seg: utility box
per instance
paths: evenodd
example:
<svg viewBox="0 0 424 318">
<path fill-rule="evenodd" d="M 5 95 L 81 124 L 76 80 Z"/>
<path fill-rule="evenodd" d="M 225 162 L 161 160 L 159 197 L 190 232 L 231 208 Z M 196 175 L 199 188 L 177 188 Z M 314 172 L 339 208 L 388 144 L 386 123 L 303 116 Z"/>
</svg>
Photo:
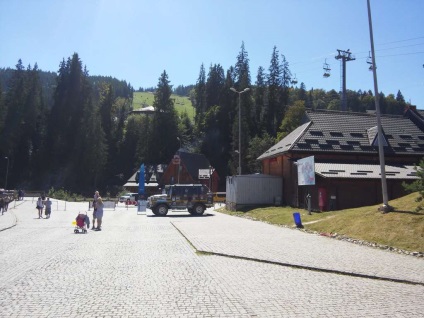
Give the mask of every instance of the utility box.
<svg viewBox="0 0 424 318">
<path fill-rule="evenodd" d="M 271 206 L 276 204 L 282 198 L 282 177 L 260 174 L 253 174 L 247 175 L 228 176 L 226 180 L 226 208 L 230 210 L 234 211 L 243 207 L 252 206 Z"/>
</svg>

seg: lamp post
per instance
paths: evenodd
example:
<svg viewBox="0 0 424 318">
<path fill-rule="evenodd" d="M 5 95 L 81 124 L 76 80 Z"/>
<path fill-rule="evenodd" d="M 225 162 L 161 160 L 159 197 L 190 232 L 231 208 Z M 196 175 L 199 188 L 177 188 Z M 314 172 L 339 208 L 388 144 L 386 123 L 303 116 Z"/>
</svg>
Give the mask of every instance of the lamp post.
<svg viewBox="0 0 424 318">
<path fill-rule="evenodd" d="M 239 110 L 239 124 L 239 144 L 238 155 L 239 159 L 238 166 L 238 174 L 240 175 L 242 174 L 241 165 L 241 94 L 246 92 L 250 90 L 250 88 L 246 88 L 242 91 L 237 91 L 235 88 L 231 87 L 230 90 L 238 94 L 239 100 L 238 106 Z"/>
<path fill-rule="evenodd" d="M 180 160 L 181 162 L 180 154 L 181 144 L 181 140 L 178 136 L 177 139 L 179 141 L 180 145 L 178 152 L 179 159 L 178 160 L 178 171 L 177 184 L 179 184 L 180 168 Z"/>
<path fill-rule="evenodd" d="M 379 103 L 379 94 L 377 80 L 377 74 L 376 70 L 377 68 L 375 59 L 374 42 L 373 36 L 372 21 L 370 4 L 370 0 L 367 0 L 368 17 L 371 47 L 372 61 L 375 98 L 376 116 L 377 121 L 379 157 L 382 188 L 383 206 L 379 208 L 384 214 L 392 210 L 388 202 L 388 196 L 386 176 L 385 167 L 385 163 L 383 143 L 384 143 L 382 126 L 381 121 L 381 115 Z"/>
<path fill-rule="evenodd" d="M 6 177 L 5 178 L 5 190 L 7 190 L 7 184 L 8 176 L 9 162 L 9 158 L 7 157 L 4 158 L 7 160 L 7 161 Z"/>
</svg>

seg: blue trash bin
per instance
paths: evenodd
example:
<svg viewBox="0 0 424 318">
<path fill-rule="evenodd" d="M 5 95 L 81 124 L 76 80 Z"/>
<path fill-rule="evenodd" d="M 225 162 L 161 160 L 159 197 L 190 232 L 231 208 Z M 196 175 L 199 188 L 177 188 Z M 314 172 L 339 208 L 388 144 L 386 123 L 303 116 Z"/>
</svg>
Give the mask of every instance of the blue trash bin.
<svg viewBox="0 0 424 318">
<path fill-rule="evenodd" d="M 303 226 L 301 220 L 300 213 L 298 212 L 294 212 L 293 215 L 294 221 L 297 228 L 303 228 Z"/>
</svg>

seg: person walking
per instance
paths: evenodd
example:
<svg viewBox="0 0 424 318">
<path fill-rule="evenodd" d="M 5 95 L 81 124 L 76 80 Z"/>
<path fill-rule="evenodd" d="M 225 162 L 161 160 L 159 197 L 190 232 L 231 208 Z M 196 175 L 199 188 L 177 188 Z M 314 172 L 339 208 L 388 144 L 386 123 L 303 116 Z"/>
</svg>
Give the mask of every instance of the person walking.
<svg viewBox="0 0 424 318">
<path fill-rule="evenodd" d="M 99 231 L 101 231 L 102 221 L 103 215 L 103 211 L 104 205 L 101 197 L 99 196 L 97 200 L 97 209 L 96 214 L 97 222 L 97 226 L 96 230 Z"/>
<path fill-rule="evenodd" d="M 38 211 L 39 218 L 42 218 L 43 208 L 44 208 L 43 201 L 41 197 L 39 197 L 37 201 L 36 207 Z"/>
<path fill-rule="evenodd" d="M 92 230 L 94 230 L 96 229 L 95 222 L 96 224 L 97 214 L 97 201 L 100 196 L 99 193 L 99 191 L 95 191 L 95 193 L 93 199 L 93 217 L 92 226 Z"/>
<path fill-rule="evenodd" d="M 2 213 L 3 216 L 5 210 L 4 207 L 4 198 L 2 197 L 0 197 L 0 210 Z"/>
<path fill-rule="evenodd" d="M 51 214 L 51 211 L 52 201 L 50 201 L 50 198 L 47 198 L 46 202 L 45 200 L 45 212 L 46 218 L 50 218 Z"/>
<path fill-rule="evenodd" d="M 3 209 L 4 211 L 8 211 L 8 207 L 11 200 L 11 197 L 8 195 L 7 194 L 4 198 L 4 205 Z"/>
</svg>

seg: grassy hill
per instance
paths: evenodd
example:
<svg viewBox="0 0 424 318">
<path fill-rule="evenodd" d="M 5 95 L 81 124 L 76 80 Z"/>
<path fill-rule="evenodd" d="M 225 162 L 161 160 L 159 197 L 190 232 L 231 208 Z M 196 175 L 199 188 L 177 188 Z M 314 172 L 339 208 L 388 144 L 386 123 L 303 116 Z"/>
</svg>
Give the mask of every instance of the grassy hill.
<svg viewBox="0 0 424 318">
<path fill-rule="evenodd" d="M 175 108 L 179 114 L 186 112 L 191 120 L 195 119 L 194 118 L 195 112 L 191 102 L 188 97 L 176 95 L 172 94 L 170 98 L 174 99 L 174 104 Z M 133 109 L 139 109 L 148 106 L 152 106 L 154 101 L 154 94 L 150 92 L 134 92 L 133 97 Z"/>
<path fill-rule="evenodd" d="M 312 213 L 312 215 L 308 215 L 308 211 L 289 207 L 273 207 L 253 209 L 246 212 L 239 212 L 221 211 L 230 214 L 245 217 L 273 224 L 290 226 L 294 226 L 293 215 L 294 211 L 300 212 L 303 225 L 306 230 L 315 231 L 323 235 L 345 237 L 351 238 L 410 251 L 424 252 L 424 211 L 416 212 L 415 210 L 418 204 L 415 200 L 418 196 L 416 192 L 404 197 L 390 201 L 389 204 L 395 208 L 395 211 L 385 214 L 377 211 L 379 205 L 330 212 Z"/>
</svg>

